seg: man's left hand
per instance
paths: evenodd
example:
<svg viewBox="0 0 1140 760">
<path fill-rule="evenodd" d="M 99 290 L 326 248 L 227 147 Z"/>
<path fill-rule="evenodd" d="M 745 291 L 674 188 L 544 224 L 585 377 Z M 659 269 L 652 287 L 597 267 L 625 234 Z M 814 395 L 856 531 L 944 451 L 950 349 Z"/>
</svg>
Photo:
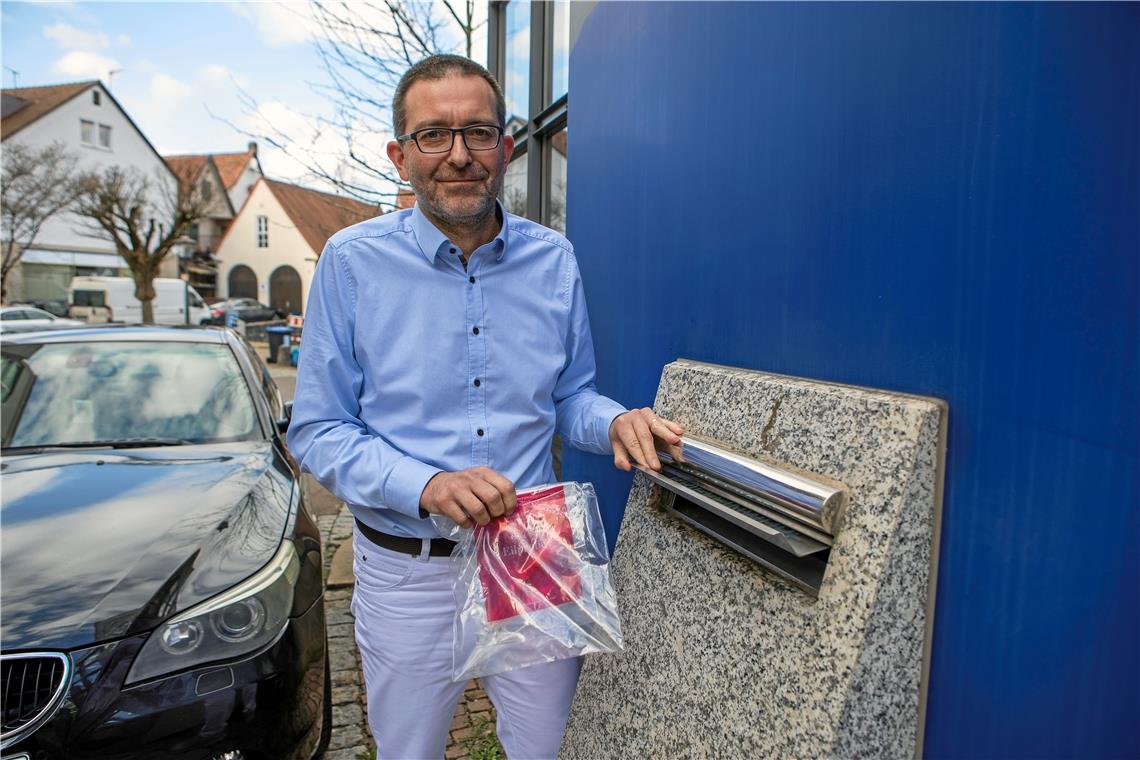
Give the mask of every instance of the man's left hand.
<svg viewBox="0 0 1140 760">
<path fill-rule="evenodd" d="M 683 461 L 681 436 L 684 432 L 683 427 L 658 415 L 650 408 L 642 408 L 621 414 L 612 421 L 609 431 L 609 437 L 613 447 L 615 467 L 630 472 L 634 463 L 658 471 L 662 468 L 656 451 L 660 448 L 677 460 Z"/>
</svg>

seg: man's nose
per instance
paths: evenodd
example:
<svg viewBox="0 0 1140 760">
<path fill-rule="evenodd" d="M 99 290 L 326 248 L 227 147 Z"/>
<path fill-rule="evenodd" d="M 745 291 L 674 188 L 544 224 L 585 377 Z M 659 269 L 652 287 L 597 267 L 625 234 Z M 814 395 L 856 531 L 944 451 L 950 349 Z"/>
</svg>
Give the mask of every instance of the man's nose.
<svg viewBox="0 0 1140 760">
<path fill-rule="evenodd" d="M 458 168 L 462 168 L 472 162 L 472 158 L 461 133 L 453 133 L 453 143 L 447 159 L 448 163 Z"/>
</svg>

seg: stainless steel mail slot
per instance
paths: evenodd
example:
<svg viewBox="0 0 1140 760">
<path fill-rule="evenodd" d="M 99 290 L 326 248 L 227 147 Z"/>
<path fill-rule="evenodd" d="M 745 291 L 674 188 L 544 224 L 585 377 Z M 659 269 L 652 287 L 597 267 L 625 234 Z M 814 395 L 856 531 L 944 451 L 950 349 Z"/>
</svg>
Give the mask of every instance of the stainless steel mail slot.
<svg viewBox="0 0 1140 760">
<path fill-rule="evenodd" d="M 684 462 L 659 452 L 663 467 L 661 473 L 641 468 L 648 477 L 666 490 L 662 506 L 683 521 L 742 553 L 813 595 L 818 594 L 836 530 L 842 521 L 848 500 L 846 487 L 837 481 L 760 461 L 733 452 L 702 439 L 684 437 Z"/>
</svg>

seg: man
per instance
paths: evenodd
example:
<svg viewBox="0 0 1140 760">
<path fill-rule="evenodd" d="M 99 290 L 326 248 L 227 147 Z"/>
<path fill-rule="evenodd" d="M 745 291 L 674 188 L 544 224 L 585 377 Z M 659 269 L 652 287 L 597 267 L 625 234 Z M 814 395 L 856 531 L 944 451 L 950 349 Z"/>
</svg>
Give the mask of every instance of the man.
<svg viewBox="0 0 1140 760">
<path fill-rule="evenodd" d="M 629 471 L 632 462 L 659 469 L 655 445 L 679 454 L 681 428 L 646 409 L 630 411 L 595 392 L 593 347 L 580 277 L 570 243 L 552 230 L 506 212 L 496 200 L 514 144 L 504 132 L 505 105 L 499 85 L 484 68 L 460 56 L 433 56 L 413 66 L 401 80 L 392 103 L 397 138 L 387 146 L 388 156 L 416 194 L 416 208 L 386 215 L 343 230 L 329 240 L 319 261 L 309 300 L 289 446 L 301 465 L 348 505 L 356 518 L 353 609 L 367 690 L 369 723 L 382 758 L 441 758 L 456 704 L 465 684 L 450 681 L 454 607 L 448 558 L 452 544 L 439 538 L 428 514 L 445 515 L 463 526 L 483 525 L 515 510 L 515 489 L 554 481 L 549 444 L 555 431 L 581 449 L 613 455 L 616 466 Z M 579 662 L 572 658 L 482 679 L 498 714 L 497 732 L 510 758 L 553 757 L 558 750 L 578 676 Z"/>
</svg>

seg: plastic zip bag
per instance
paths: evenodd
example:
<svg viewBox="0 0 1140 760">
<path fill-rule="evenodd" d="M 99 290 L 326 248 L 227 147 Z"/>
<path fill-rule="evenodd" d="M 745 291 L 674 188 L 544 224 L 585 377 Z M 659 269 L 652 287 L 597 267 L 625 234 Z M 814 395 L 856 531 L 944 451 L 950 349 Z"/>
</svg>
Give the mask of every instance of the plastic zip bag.
<svg viewBox="0 0 1140 760">
<path fill-rule="evenodd" d="M 450 560 L 457 571 L 454 590 L 458 607 L 454 625 L 453 678 L 457 681 L 584 654 L 622 651 L 623 647 L 617 603 L 609 575 L 609 558 L 595 492 L 591 484 L 563 483 L 517 491 L 518 507 L 511 515 L 470 530 L 459 529 L 449 520 L 440 525 L 441 532 L 458 541 Z"/>
</svg>

